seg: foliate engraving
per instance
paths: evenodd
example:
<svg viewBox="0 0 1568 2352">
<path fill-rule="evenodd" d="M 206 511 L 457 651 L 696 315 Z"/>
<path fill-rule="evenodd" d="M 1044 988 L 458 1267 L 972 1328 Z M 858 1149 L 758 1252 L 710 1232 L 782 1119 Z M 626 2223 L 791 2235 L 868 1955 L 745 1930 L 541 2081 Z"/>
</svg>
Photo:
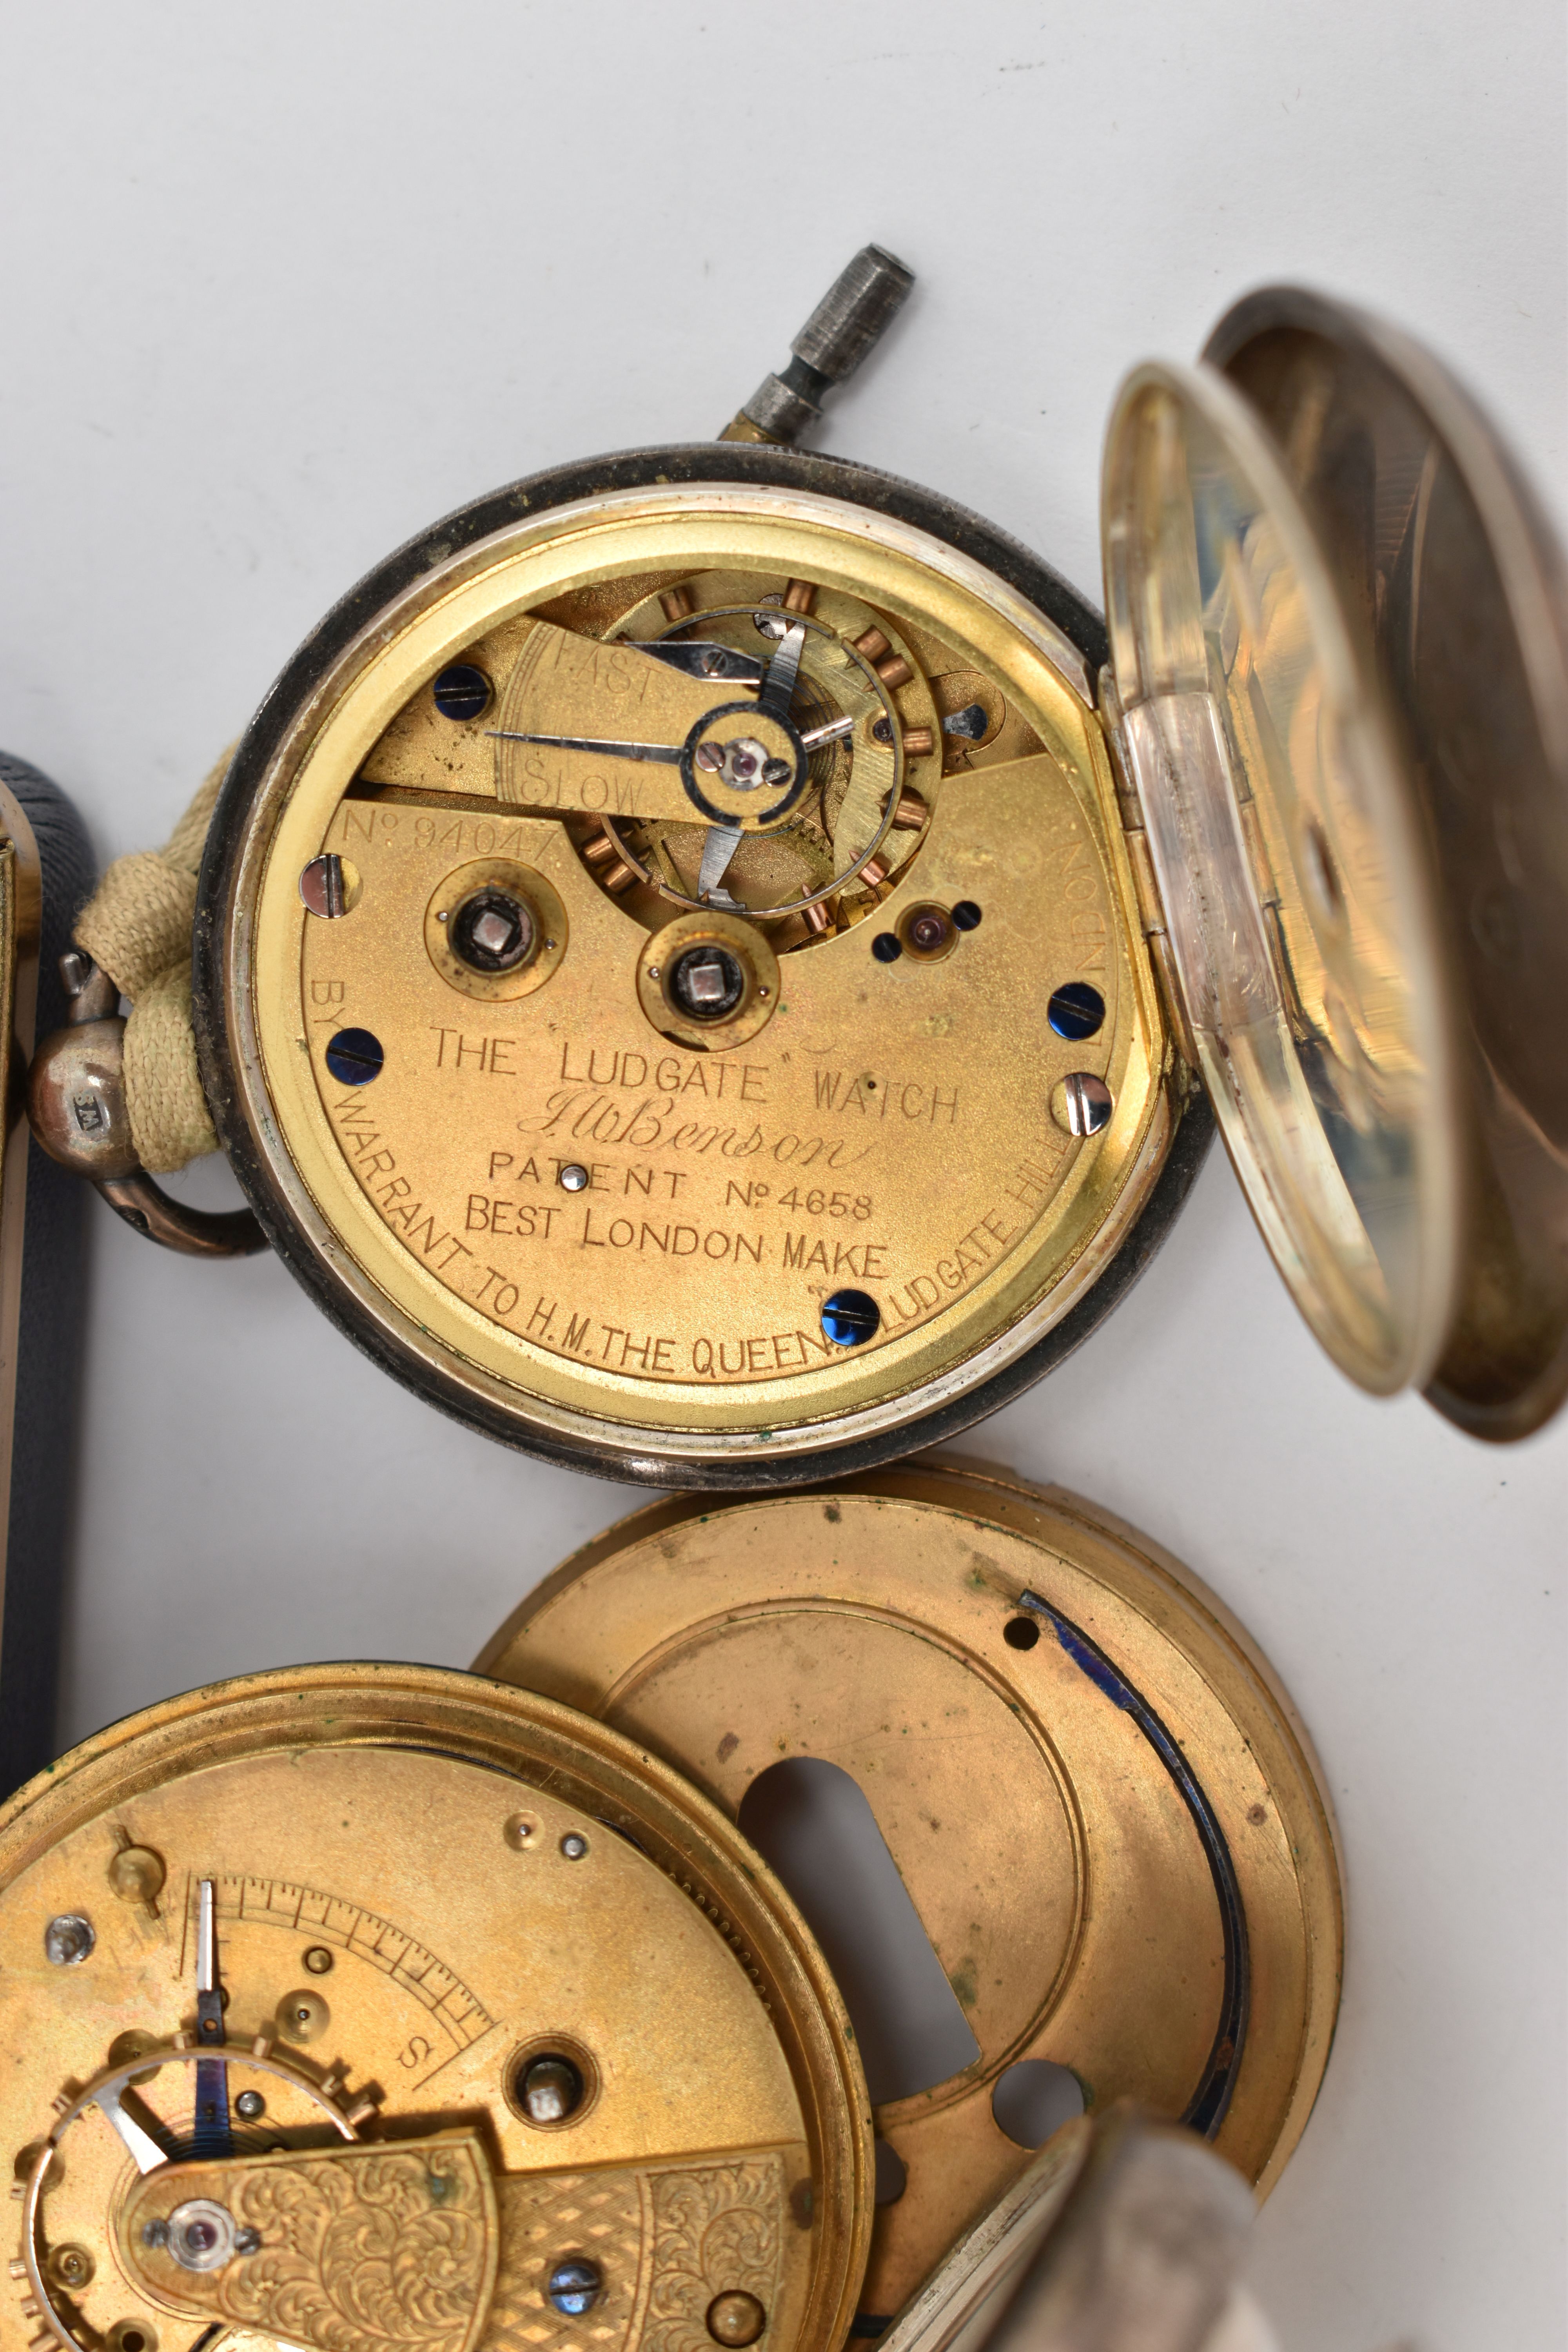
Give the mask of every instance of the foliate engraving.
<svg viewBox="0 0 1568 2352">
<path fill-rule="evenodd" d="M 776 2314 L 783 2295 L 783 2223 L 788 2184 L 782 2157 L 757 2154 L 707 2165 L 489 2175 L 481 2152 L 467 2136 L 452 2135 L 403 2149 L 355 2148 L 210 2165 L 185 2164 L 152 2173 L 132 2194 L 121 2220 L 121 2250 L 132 2273 L 163 2306 L 322 2352 L 713 2352 L 706 2315 L 717 2296 L 740 2292 Z M 145 2234 L 183 2202 L 205 2196 L 226 2206 L 239 2232 L 255 2232 L 257 2247 L 205 2274 L 177 2267 L 166 2240 Z M 576 2257 L 593 2263 L 602 2284 L 588 2311 L 572 2316 L 555 2309 L 546 2289 L 553 2267 Z"/>
<path fill-rule="evenodd" d="M 753 2294 L 771 2313 L 780 2295 L 781 2230 L 787 2185 L 782 2158 L 772 2157 L 658 2171 L 586 2172 L 509 2176 L 497 2182 L 503 2250 L 483 2352 L 714 2352 L 705 2315 L 716 2294 L 736 2288 Z M 552 2263 L 573 2253 L 586 2256 L 602 2273 L 603 2289 L 589 2313 L 578 2317 L 560 2315 L 548 2302 L 544 2284 Z"/>
<path fill-rule="evenodd" d="M 641 2352 L 712 2352 L 705 2315 L 716 2295 L 737 2289 L 754 2295 L 767 2313 L 776 2309 L 780 2287 L 781 2238 L 779 2221 L 786 2194 L 783 2163 L 776 2156 L 658 2177 L 652 2182 L 654 2241 L 653 2277 Z"/>
<path fill-rule="evenodd" d="M 153 2214 L 153 2198 L 133 2200 L 127 2235 L 134 2266 L 159 2298 L 209 2311 L 212 2317 L 329 2352 L 472 2352 L 487 2317 L 496 2262 L 496 2222 L 488 2174 L 475 2148 L 447 2143 L 417 2151 L 363 2151 L 295 2159 L 261 2158 L 244 2169 L 214 2168 L 211 2186 L 226 2200 L 237 2225 L 257 2232 L 259 2249 L 204 2277 L 175 2270 L 166 2251 L 145 2249 L 142 2229 Z M 160 2203 L 203 2192 L 202 2167 L 183 2166 L 178 2187 L 164 2187 Z"/>
</svg>

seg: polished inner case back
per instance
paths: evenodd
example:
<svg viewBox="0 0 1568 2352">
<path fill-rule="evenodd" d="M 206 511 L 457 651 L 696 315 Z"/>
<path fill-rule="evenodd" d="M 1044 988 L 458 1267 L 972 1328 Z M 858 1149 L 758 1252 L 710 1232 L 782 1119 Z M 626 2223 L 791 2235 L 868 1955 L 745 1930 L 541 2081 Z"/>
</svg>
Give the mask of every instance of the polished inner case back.
<svg viewBox="0 0 1568 2352">
<path fill-rule="evenodd" d="M 1389 904 L 1404 897 L 1412 929 L 1424 913 L 1444 968 L 1433 982 L 1427 957 L 1412 956 L 1405 980 L 1432 990 L 1430 1009 L 1411 1014 L 1443 1029 L 1438 1100 L 1453 1124 L 1444 1171 L 1433 1139 L 1426 1213 L 1434 1307 L 1447 1276 L 1451 1311 L 1425 1318 L 1436 1346 L 1412 1348 L 1412 1374 L 1444 1414 L 1476 1437 L 1510 1440 L 1538 1429 L 1568 1393 L 1568 1062 L 1561 1034 L 1568 988 L 1568 580 L 1560 542 L 1485 417 L 1433 356 L 1381 320 L 1295 290 L 1275 289 L 1243 300 L 1217 327 L 1205 354 L 1260 418 L 1306 516 L 1377 697 L 1423 856 L 1401 874 L 1392 862 L 1411 828 L 1389 828 Z"/>
<path fill-rule="evenodd" d="M 151 2352 L 195 2342 L 327 2352 L 513 2352 L 591 2344 L 611 2352 L 702 2352 L 766 2341 L 786 2352 L 837 2352 L 852 2314 L 866 2254 L 872 2142 L 862 2080 L 834 1983 L 793 1906 L 726 1819 L 672 1770 L 603 1727 L 542 1698 L 433 1668 L 326 1665 L 229 1682 L 151 1709 L 75 1749 L 0 1813 L 0 2008 L 10 2053 L 0 2105 L 22 2229 L 0 2338 L 79 2352 Z"/>
<path fill-rule="evenodd" d="M 710 1503 L 688 1496 L 653 1505 L 585 1548 L 531 1594 L 483 1653 L 479 1667 L 594 1715 L 679 1769 L 751 1834 L 768 1773 L 809 1758 L 858 1783 L 961 2011 L 975 2054 L 954 2074 L 877 2105 L 877 2133 L 904 2171 L 901 2194 L 877 2208 L 861 2327 L 892 2315 L 1027 2167 L 1030 2153 L 998 2120 L 997 2086 L 1020 2063 L 1043 2060 L 1071 2072 L 1092 2115 L 1126 2097 L 1187 2123 L 1264 2190 L 1273 2184 L 1303 2129 L 1327 2061 L 1339 1998 L 1343 1926 L 1331 1814 L 1305 1735 L 1267 1664 L 1218 1602 L 1157 1547 L 1079 1498 L 967 1467 L 908 1466 L 808 1494 Z M 797 1888 L 831 1959 L 844 1916 L 818 1917 Z M 877 2047 L 862 2017 L 858 2035 L 871 2074 Z"/>
<path fill-rule="evenodd" d="M 1436 364 L 1352 311 L 1283 290 L 1240 306 L 1197 371 L 1143 368 L 1122 389 L 1107 441 L 1103 507 L 1110 632 L 1044 565 L 951 503 L 881 475 L 747 437 L 565 467 L 477 502 L 388 561 L 324 622 L 270 695 L 229 771 L 201 881 L 195 951 L 197 1040 L 213 1114 L 268 1234 L 328 1311 L 398 1377 L 491 1434 L 620 1475 L 692 1486 L 786 1484 L 875 1465 L 974 1420 L 1060 1360 L 1137 1274 L 1192 1181 L 1214 1110 L 1266 1240 L 1310 1327 L 1346 1372 L 1375 1394 L 1415 1385 L 1469 1431 L 1506 1438 L 1540 1425 L 1568 1384 L 1568 1132 L 1553 1018 L 1568 914 L 1568 638 L 1557 551 L 1485 427 Z"/>
<path fill-rule="evenodd" d="M 1184 1014 L 1211 1102 L 1266 1239 L 1311 1328 L 1351 1377 L 1377 1394 L 1415 1385 L 1470 1434 L 1507 1440 L 1541 1426 L 1568 1390 L 1568 1076 L 1555 1026 L 1568 973 L 1568 609 L 1560 550 L 1481 416 L 1430 355 L 1375 320 L 1305 294 L 1280 289 L 1249 298 L 1219 323 L 1199 371 L 1143 368 L 1125 385 L 1109 434 L 1105 490 L 1106 569 L 1121 751 L 1143 817 Z"/>
</svg>

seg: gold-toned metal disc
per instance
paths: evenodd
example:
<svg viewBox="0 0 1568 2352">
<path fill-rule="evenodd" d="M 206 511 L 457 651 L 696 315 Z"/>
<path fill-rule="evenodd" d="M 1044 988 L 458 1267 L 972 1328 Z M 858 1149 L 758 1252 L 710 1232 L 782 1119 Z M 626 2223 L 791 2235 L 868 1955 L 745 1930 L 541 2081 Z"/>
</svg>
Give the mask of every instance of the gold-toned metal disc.
<svg viewBox="0 0 1568 2352">
<path fill-rule="evenodd" d="M 1147 366 L 1123 385 L 1107 437 L 1102 507 L 1108 604 L 1121 742 L 1145 822 L 1185 1013 L 1222 1133 L 1268 1244 L 1308 1323 L 1344 1371 L 1378 1394 L 1426 1381 L 1443 1349 L 1457 1279 L 1460 1157 L 1446 983 L 1427 853 L 1375 683 L 1361 658 L 1317 539 L 1257 415 L 1216 373 Z"/>
<path fill-rule="evenodd" d="M 664 1765 L 555 1703 L 437 1669 L 371 1665 L 309 1668 L 226 1683 L 151 1709 L 75 1749 L 0 1813 L 0 2021 L 8 2053 L 0 2124 L 26 2225 L 13 2294 L 0 2303 L 0 2343 L 171 2352 L 209 2325 L 325 2352 L 383 2352 L 389 2339 L 447 2352 L 593 2344 L 634 2352 L 648 2332 L 698 2352 L 715 2297 L 750 2296 L 779 2352 L 837 2352 L 863 2268 L 870 2139 L 863 2089 L 832 1980 L 795 1911 L 725 1819 Z M 217 2005 L 199 1998 L 205 1880 L 213 1891 Z"/>
<path fill-rule="evenodd" d="M 226 788 L 224 867 L 197 929 L 207 1082 L 229 1145 L 274 1236 L 332 1313 L 403 1376 L 494 1433 L 634 1475 L 745 1483 L 847 1447 L 895 1452 L 900 1433 L 1006 1375 L 1085 1299 L 1145 1207 L 1166 1159 L 1182 1097 L 1142 934 L 1104 740 L 1078 648 L 995 573 L 889 513 L 765 482 L 658 487 L 664 476 L 518 520 L 363 602 L 363 624 L 264 714 Z M 549 984 L 463 982 L 431 931 L 485 859 L 541 878 L 557 950 L 518 970 Z M 1052 1089 L 1077 1073 L 1104 1090 L 1106 1118 L 1079 1133 L 1052 1117 Z M 308 903 L 299 877 L 334 856 L 355 869 L 358 898 Z M 715 933 L 686 985 L 667 970 L 682 924 Z M 786 718 L 765 708 L 775 659 L 794 676 Z M 944 731 L 955 691 L 969 730 Z"/>
<path fill-rule="evenodd" d="M 1539 1428 L 1568 1393 L 1568 1059 L 1562 1031 L 1568 993 L 1568 572 L 1557 537 L 1490 424 L 1434 356 L 1378 320 L 1299 289 L 1270 288 L 1246 299 L 1215 329 L 1207 353 L 1260 417 L 1312 522 L 1341 602 L 1399 730 L 1405 785 L 1431 849 L 1458 1018 L 1452 1052 L 1463 1101 L 1467 1176 L 1458 1297 L 1426 1393 L 1436 1407 L 1475 1436 L 1509 1441 Z"/>
<path fill-rule="evenodd" d="M 795 1496 L 703 1507 L 689 1497 L 658 1504 L 608 1531 L 532 1593 L 484 1652 L 483 1669 L 595 1713 L 681 1769 L 731 1815 L 780 1759 L 819 1759 L 858 1782 L 974 2040 L 974 2061 L 951 2078 L 878 2107 L 878 2131 L 906 2168 L 903 2194 L 878 2210 L 866 2294 L 871 2315 L 891 2315 L 1028 2161 L 993 2110 L 997 2083 L 1024 2060 L 1071 2068 L 1093 2113 L 1125 2094 L 1205 2131 L 1252 2181 L 1269 2187 L 1302 2131 L 1326 2062 L 1339 1999 L 1342 1914 L 1330 1812 L 1303 1734 L 1268 1665 L 1216 1601 L 1150 1541 L 1058 1488 L 1041 1493 L 975 1469 L 914 1467 Z"/>
</svg>

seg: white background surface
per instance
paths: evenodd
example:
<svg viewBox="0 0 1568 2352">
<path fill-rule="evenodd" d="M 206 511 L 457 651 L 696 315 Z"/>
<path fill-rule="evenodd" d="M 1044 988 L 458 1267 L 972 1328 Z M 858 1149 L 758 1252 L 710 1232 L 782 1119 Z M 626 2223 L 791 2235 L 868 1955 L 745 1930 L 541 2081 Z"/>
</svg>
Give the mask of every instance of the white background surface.
<svg viewBox="0 0 1568 2352">
<path fill-rule="evenodd" d="M 1096 596 L 1098 438 L 1120 373 L 1144 353 L 1190 356 L 1232 296 L 1266 277 L 1297 276 L 1384 307 L 1455 361 L 1507 425 L 1560 516 L 1567 507 L 1563 35 L 1561 0 L 1250 7 L 1202 0 L 1068 6 L 484 5 L 61 5 L 4 9 L 4 541 L 0 737 L 77 795 L 103 856 L 155 841 L 321 611 L 376 558 L 452 505 L 515 475 L 595 449 L 716 432 L 858 244 L 874 236 L 919 268 L 919 289 L 881 357 L 838 403 L 828 444 L 942 488 L 1010 527 Z M 1414 1401 L 1377 1407 L 1343 1385 L 1295 1320 L 1217 1154 L 1154 1271 L 1072 1365 L 977 1434 L 976 1449 L 1110 1504 L 1182 1554 L 1240 1613 L 1285 1675 L 1318 1742 L 1341 1817 L 1351 1901 L 1346 2005 L 1319 2110 L 1259 2228 L 1258 2282 L 1290 2352 L 1370 2352 L 1404 2336 L 1433 2352 L 1559 2352 L 1564 2339 L 1563 1536 L 1568 1426 L 1508 1454 L 1467 1444 Z M 396 1391 L 325 1324 L 271 1258 L 214 1270 L 160 1256 L 102 1213 L 93 1218 L 94 1279 L 62 1738 L 206 1677 L 277 1662 L 369 1653 L 463 1664 L 525 1586 L 638 1496 L 503 1454 Z"/>
</svg>

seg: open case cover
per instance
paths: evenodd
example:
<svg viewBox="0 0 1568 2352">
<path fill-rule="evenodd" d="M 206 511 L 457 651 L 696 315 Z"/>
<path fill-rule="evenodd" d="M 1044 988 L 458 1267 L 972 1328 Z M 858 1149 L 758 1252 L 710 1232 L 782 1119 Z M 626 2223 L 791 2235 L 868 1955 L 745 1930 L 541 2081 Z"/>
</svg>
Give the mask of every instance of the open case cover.
<svg viewBox="0 0 1568 2352">
<path fill-rule="evenodd" d="M 1111 656 L 1106 698 L 1126 780 L 1144 824 L 1184 1023 L 1233 1160 L 1271 1252 L 1308 1322 L 1341 1367 L 1373 1393 L 1420 1386 L 1441 1412 L 1479 1437 L 1515 1439 L 1542 1425 L 1568 1391 L 1568 1062 L 1558 1027 L 1568 998 L 1568 595 L 1559 546 L 1485 421 L 1436 361 L 1377 322 L 1318 297 L 1279 289 L 1250 296 L 1223 320 L 1195 371 L 1145 365 L 1121 387 L 1108 436 L 1101 509 Z"/>
</svg>

